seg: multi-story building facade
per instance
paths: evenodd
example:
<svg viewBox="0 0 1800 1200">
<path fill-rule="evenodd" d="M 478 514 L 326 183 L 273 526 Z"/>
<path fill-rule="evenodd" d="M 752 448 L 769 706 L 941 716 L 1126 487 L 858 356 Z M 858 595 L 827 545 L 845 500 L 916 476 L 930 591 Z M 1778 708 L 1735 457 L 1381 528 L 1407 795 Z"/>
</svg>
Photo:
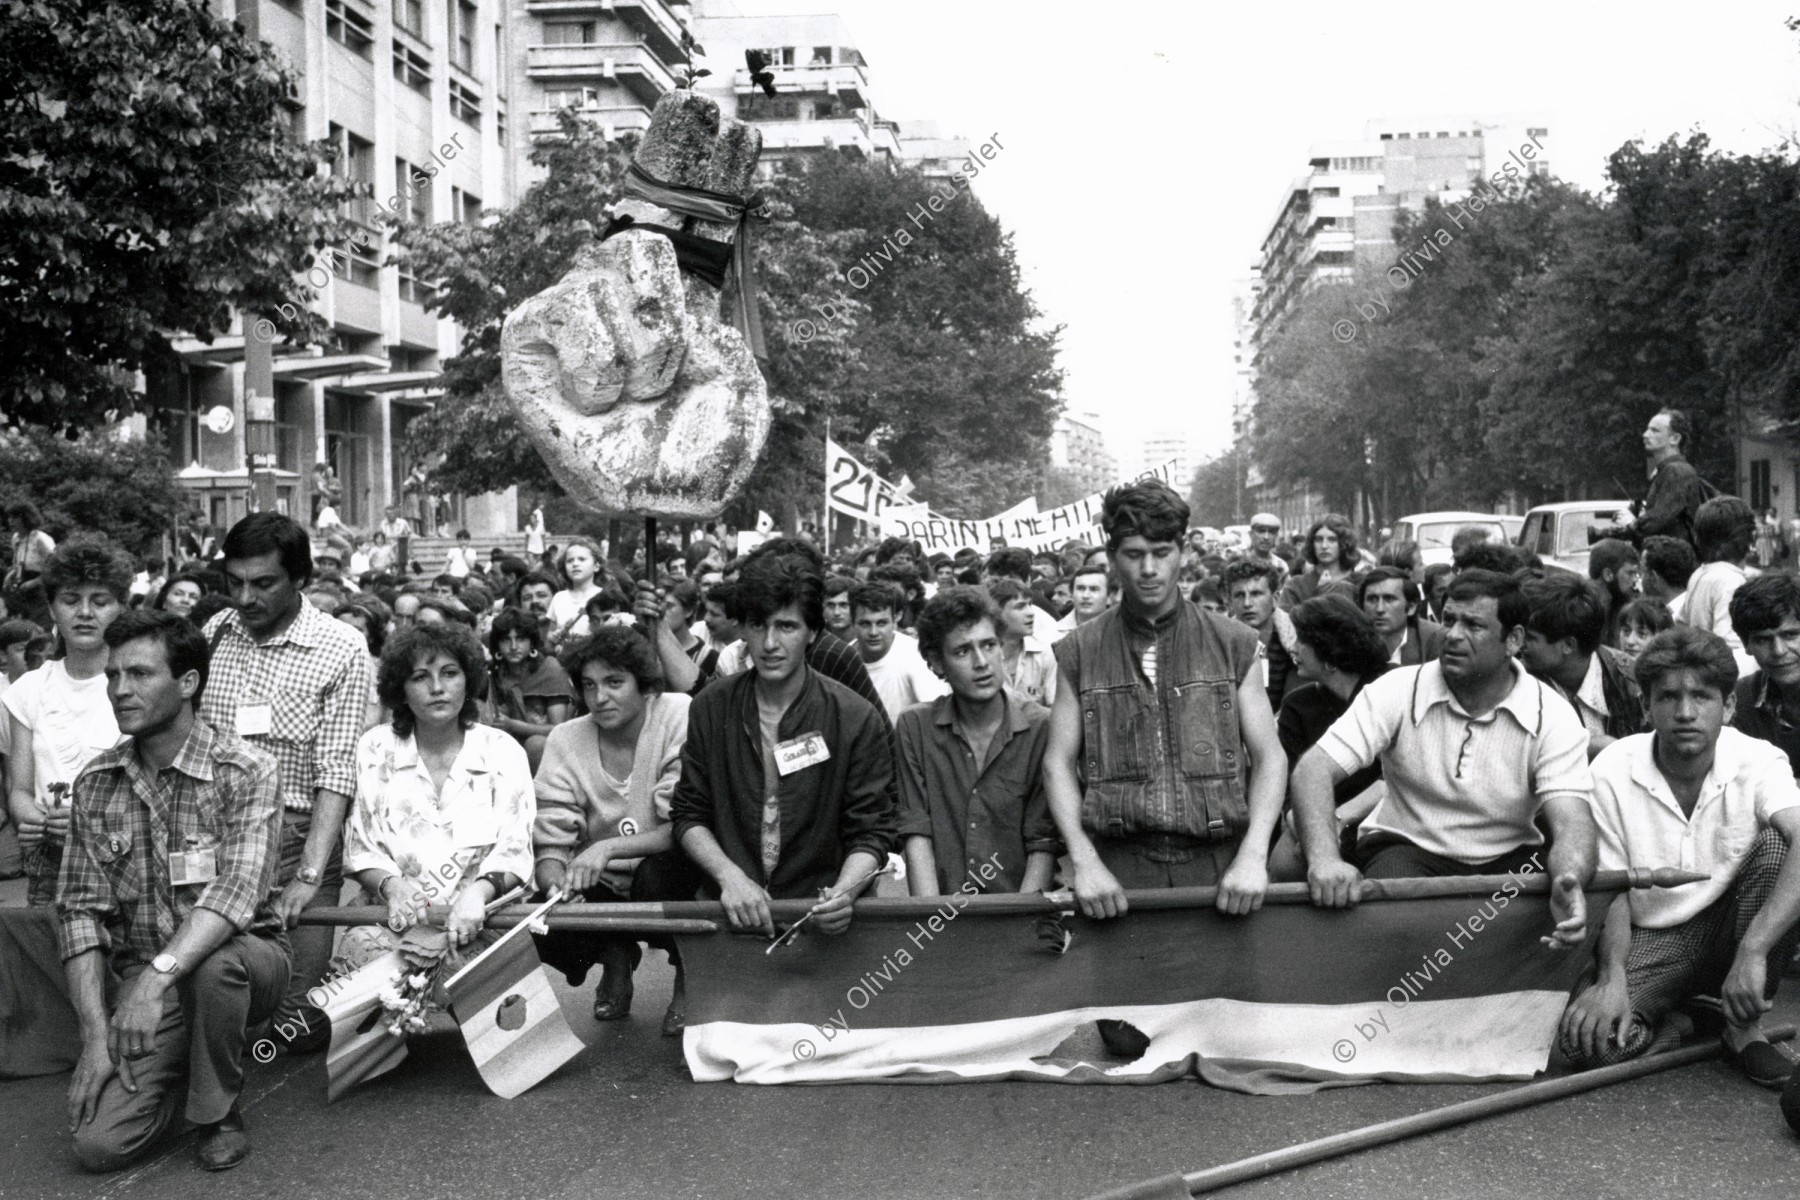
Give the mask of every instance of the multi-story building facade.
<svg viewBox="0 0 1800 1200">
<path fill-rule="evenodd" d="M 257 463 L 264 482 L 273 474 L 273 503 L 304 521 L 311 515 L 313 467 L 327 463 L 341 486 L 340 515 L 352 527 L 373 526 L 389 502 L 407 507 L 417 524 L 428 496 L 407 484 L 417 466 L 406 451 L 405 428 L 442 394 L 434 385 L 442 363 L 459 349 L 460 330 L 424 308 L 430 285 L 397 266 L 383 266 L 390 245 L 377 214 L 396 205 L 413 220 L 479 222 L 481 212 L 510 203 L 506 157 L 510 140 L 503 0 L 215 0 L 215 6 L 281 52 L 298 77 L 290 107 L 294 133 L 307 140 L 329 139 L 340 149 L 333 171 L 373 187 L 374 198 L 356 202 L 350 213 L 358 228 L 348 243 L 323 253 L 307 273 L 312 308 L 330 323 L 327 344 L 300 348 L 277 340 L 262 314 L 243 314 L 234 333 L 206 342 L 179 336 L 180 368 L 146 374 L 147 424 L 165 438 L 196 507 L 213 525 L 229 525 L 253 504 L 249 454 L 261 442 L 271 455 Z M 448 502 L 451 519 L 480 533 L 514 529 L 516 498 L 510 493 Z"/>
<path fill-rule="evenodd" d="M 1067 473 L 1066 477 L 1071 483 L 1079 485 L 1082 495 L 1102 491 L 1119 481 L 1118 462 L 1107 446 L 1096 416 L 1092 414 L 1071 415 L 1066 413 L 1059 416 L 1054 423 L 1049 444 L 1049 459 L 1051 467 Z"/>
</svg>

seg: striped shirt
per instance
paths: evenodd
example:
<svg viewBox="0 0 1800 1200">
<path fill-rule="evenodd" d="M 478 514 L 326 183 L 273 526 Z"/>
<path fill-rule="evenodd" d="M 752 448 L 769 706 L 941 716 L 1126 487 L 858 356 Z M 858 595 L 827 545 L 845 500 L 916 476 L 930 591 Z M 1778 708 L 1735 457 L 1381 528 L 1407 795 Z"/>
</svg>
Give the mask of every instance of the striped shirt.
<svg viewBox="0 0 1800 1200">
<path fill-rule="evenodd" d="M 1512 661 L 1513 687 L 1493 710 L 1478 718 L 1470 716 L 1454 697 L 1438 663 L 1396 668 L 1364 687 L 1345 714 L 1334 723 L 1317 745 L 1348 775 L 1381 761 L 1387 795 L 1362 823 L 1362 835 L 1390 832 L 1431 853 L 1470 863 L 1486 861 L 1545 841 L 1534 820 L 1545 800 L 1566 794 L 1588 801 L 1593 786 L 1587 759 L 1588 735 L 1568 701 Z"/>
<path fill-rule="evenodd" d="M 144 769 L 133 738 L 95 757 L 77 778 L 58 895 L 60 954 L 65 961 L 94 948 L 110 950 L 115 968 L 147 963 L 161 952 L 196 907 L 217 913 L 235 928 L 277 936 L 282 926 L 267 903 L 274 884 L 280 824 L 275 767 L 269 756 L 197 719 L 170 767 L 151 777 Z M 188 849 L 212 853 L 216 876 L 209 883 L 175 886 L 171 881 L 170 857 Z"/>
<path fill-rule="evenodd" d="M 356 751 L 372 682 L 366 640 L 348 625 L 328 617 L 302 597 L 300 610 L 286 630 L 258 645 L 244 629 L 237 611 L 228 609 L 207 624 L 206 634 L 215 641 L 207 684 L 202 697 L 200 715 L 219 730 L 236 731 L 240 706 L 271 705 L 268 731 L 244 738 L 276 759 L 282 804 L 291 811 L 310 812 L 317 788 L 354 798 L 357 780 Z"/>
</svg>

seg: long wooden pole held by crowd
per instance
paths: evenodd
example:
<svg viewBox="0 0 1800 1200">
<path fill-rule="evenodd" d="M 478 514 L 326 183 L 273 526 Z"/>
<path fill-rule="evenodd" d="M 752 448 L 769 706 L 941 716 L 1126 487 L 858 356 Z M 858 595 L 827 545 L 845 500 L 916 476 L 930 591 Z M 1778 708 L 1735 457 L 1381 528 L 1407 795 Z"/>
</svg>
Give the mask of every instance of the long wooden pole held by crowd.
<svg viewBox="0 0 1800 1200">
<path fill-rule="evenodd" d="M 716 933 L 727 928 L 724 907 L 716 901 L 592 904 L 578 902 L 561 905 L 542 919 L 551 930 L 655 934 Z M 1553 885 L 1550 875 L 1536 873 L 1525 875 L 1440 877 L 1362 881 L 1360 898 L 1365 902 L 1488 896 L 1509 886 L 1524 894 L 1544 893 Z M 970 915 L 1056 914 L 1076 911 L 1077 903 L 1069 892 L 1050 893 L 975 895 L 961 911 Z M 1615 892 L 1631 888 L 1668 887 L 1704 880 L 1707 876 L 1672 868 L 1636 869 L 1598 872 L 1588 886 L 1589 893 Z M 1211 907 L 1217 900 L 1217 887 L 1199 887 L 1127 891 L 1128 906 L 1143 911 Z M 944 897 L 889 897 L 859 900 L 853 910 L 861 916 L 900 919 L 926 918 L 942 909 Z M 299 915 L 300 924 L 342 926 L 382 924 L 388 911 L 380 906 L 310 908 Z M 1309 887 L 1303 883 L 1270 884 L 1263 900 L 1266 905 L 1300 905 L 1310 903 Z M 778 925 L 798 922 L 818 903 L 814 899 L 771 900 L 771 913 Z M 533 911 L 529 905 L 513 904 L 488 916 L 489 927 L 510 928 Z"/>
<path fill-rule="evenodd" d="M 1721 1042 L 1709 1038 L 1705 1043 L 1563 1077 L 1536 1082 L 1499 1093 L 1360 1128 L 1199 1171 L 1153 1178 L 1093 1196 L 1089 1200 L 1183 1200 L 1252 1180 L 1422 1134 L 1502 1114 L 1718 1057 L 1724 1051 Z M 1795 1027 L 1785 1024 L 1766 1031 L 1770 1041 L 1784 1041 L 1795 1037 Z"/>
</svg>

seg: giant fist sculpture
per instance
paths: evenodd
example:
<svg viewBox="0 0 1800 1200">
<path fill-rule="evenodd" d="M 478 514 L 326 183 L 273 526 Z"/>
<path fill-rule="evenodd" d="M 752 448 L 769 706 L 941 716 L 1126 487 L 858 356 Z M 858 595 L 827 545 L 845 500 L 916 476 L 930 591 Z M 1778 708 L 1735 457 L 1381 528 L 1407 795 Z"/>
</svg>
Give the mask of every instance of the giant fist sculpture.
<svg viewBox="0 0 1800 1200">
<path fill-rule="evenodd" d="M 717 270 L 739 230 L 734 220 L 704 220 L 655 202 L 655 198 L 686 208 L 736 200 L 747 192 L 761 148 L 761 133 L 734 119 L 722 130 L 715 102 L 681 89 L 662 96 L 635 156 L 632 182 L 614 214 L 635 224 L 580 252 L 561 281 L 526 301 L 509 315 L 502 333 L 503 386 L 523 426 L 553 475 L 573 498 L 596 511 L 676 518 L 714 517 L 743 485 L 766 440 L 771 420 L 765 385 L 744 335 L 721 321 Z M 690 271 L 679 270 L 676 244 L 650 225 L 678 231 Z"/>
</svg>

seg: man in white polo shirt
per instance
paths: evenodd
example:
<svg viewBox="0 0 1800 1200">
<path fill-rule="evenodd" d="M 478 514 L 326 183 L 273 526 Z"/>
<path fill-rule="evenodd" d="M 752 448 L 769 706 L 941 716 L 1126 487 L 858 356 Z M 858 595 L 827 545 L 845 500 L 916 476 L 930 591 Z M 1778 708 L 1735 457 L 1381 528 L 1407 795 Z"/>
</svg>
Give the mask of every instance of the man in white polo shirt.
<svg viewBox="0 0 1800 1200">
<path fill-rule="evenodd" d="M 1334 908 L 1356 904 L 1361 878 L 1495 874 L 1517 871 L 1543 851 L 1540 812 L 1552 834 L 1546 869 L 1556 881 L 1551 906 L 1557 924 L 1546 945 L 1577 946 L 1585 937 L 1586 909 L 1581 889 L 1594 873 L 1594 846 L 1586 731 L 1568 701 L 1524 671 L 1514 659 L 1523 644 L 1530 609 L 1516 580 L 1495 572 L 1472 568 L 1458 575 L 1446 600 L 1444 650 L 1436 662 L 1394 669 L 1368 685 L 1295 768 L 1289 790 L 1300 830 L 1313 903 Z M 1352 866 L 1340 855 L 1333 786 L 1380 760 L 1387 794 L 1361 825 Z"/>
<path fill-rule="evenodd" d="M 1800 939 L 1800 856 L 1787 852 L 1800 830 L 1800 788 L 1781 749 L 1726 726 L 1732 715 L 1736 665 L 1732 649 L 1716 634 L 1678 625 L 1652 639 L 1635 664 L 1655 732 L 1628 736 L 1606 748 L 1592 763 L 1599 864 L 1604 869 L 1671 866 L 1708 875 L 1708 879 L 1674 888 L 1634 890 L 1614 903 L 1597 937 L 1596 969 L 1563 1016 L 1561 1044 L 1565 1055 L 1576 1066 L 1597 1066 L 1626 1060 L 1674 1039 L 1675 1029 L 1663 1029 L 1665 1015 L 1685 998 L 1718 991 L 1726 1020 L 1723 1039 L 1743 1073 L 1762 1086 L 1777 1088 L 1794 1072 L 1795 1061 L 1769 1042 L 1758 1024 Z"/>
</svg>

